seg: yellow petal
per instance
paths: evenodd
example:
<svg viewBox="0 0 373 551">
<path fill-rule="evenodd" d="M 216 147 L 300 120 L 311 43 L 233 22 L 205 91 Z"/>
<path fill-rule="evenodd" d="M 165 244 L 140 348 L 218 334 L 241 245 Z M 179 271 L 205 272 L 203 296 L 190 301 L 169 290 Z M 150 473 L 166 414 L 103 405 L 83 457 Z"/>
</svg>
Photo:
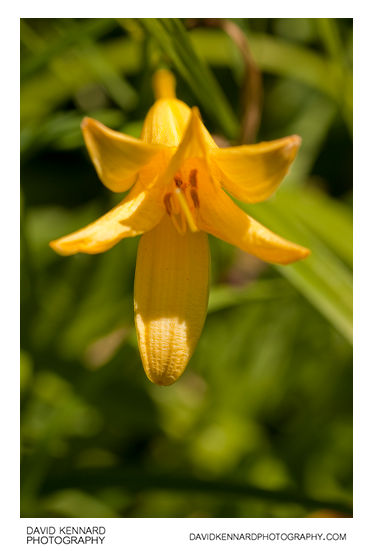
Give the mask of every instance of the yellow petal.
<svg viewBox="0 0 373 551">
<path fill-rule="evenodd" d="M 167 215 L 161 223 L 151 231 L 142 236 L 138 249 L 135 282 L 135 319 L 140 353 L 146 374 L 151 381 L 160 385 L 169 385 L 175 382 L 183 372 L 197 344 L 205 319 L 207 307 L 209 280 L 209 251 L 207 235 L 201 232 L 195 233 L 187 232 L 183 235 L 178 234 Z"/>
<path fill-rule="evenodd" d="M 190 115 L 191 110 L 186 104 L 179 100 L 174 98 L 164 98 L 156 101 L 148 112 L 145 119 L 141 135 L 141 139 L 148 144 L 155 144 L 173 147 L 178 146 L 186 128 Z"/>
<path fill-rule="evenodd" d="M 224 192 L 206 176 L 199 188 L 200 209 L 197 224 L 199 228 L 247 252 L 256 256 L 265 261 L 282 264 L 286 264 L 304 258 L 309 255 L 309 250 L 285 239 L 273 233 L 241 210 Z"/>
<path fill-rule="evenodd" d="M 218 151 L 218 148 L 212 137 L 204 125 L 201 119 L 200 113 L 197 107 L 192 107 L 187 127 L 183 139 L 183 144 L 181 144 L 186 157 L 190 157 L 199 156 L 204 157 L 211 151 Z"/>
<path fill-rule="evenodd" d="M 86 117 L 83 121 L 81 125 L 85 142 L 91 158 L 99 177 L 106 187 L 115 192 L 122 192 L 128 190 L 134 183 L 139 170 L 145 166 L 161 152 L 162 148 L 158 146 L 144 143 L 142 141 L 118 132 L 111 130 L 96 120 Z"/>
<path fill-rule="evenodd" d="M 240 200 L 250 203 L 260 202 L 268 198 L 277 188 L 287 173 L 300 145 L 301 137 L 294 135 L 282 139 L 250 145 L 246 145 L 219 149 L 212 151 L 210 155 L 211 167 L 216 178 L 220 181 L 227 191 Z"/>
<path fill-rule="evenodd" d="M 70 255 L 80 252 L 94 254 L 108 250 L 123 238 L 137 235 L 150 230 L 159 222 L 164 214 L 163 195 L 163 188 L 157 182 L 145 188 L 137 183 L 126 198 L 119 204 L 99 219 L 80 230 L 51 242 L 50 246 L 58 253 L 62 255 Z"/>
</svg>

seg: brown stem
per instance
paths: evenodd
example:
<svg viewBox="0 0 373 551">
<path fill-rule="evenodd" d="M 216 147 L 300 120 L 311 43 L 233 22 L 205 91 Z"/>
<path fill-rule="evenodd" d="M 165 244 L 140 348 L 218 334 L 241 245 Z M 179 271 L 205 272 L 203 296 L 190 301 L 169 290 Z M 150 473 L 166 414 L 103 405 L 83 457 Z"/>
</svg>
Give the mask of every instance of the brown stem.
<svg viewBox="0 0 373 551">
<path fill-rule="evenodd" d="M 240 139 L 241 143 L 254 143 L 260 125 L 262 109 L 262 80 L 261 73 L 256 64 L 250 51 L 247 38 L 243 31 L 233 22 L 226 20 L 221 20 L 221 27 L 230 37 L 235 43 L 241 52 L 245 66 L 245 74 L 243 88 L 243 104 L 244 108 L 243 119 L 241 127 L 241 134 Z"/>
<path fill-rule="evenodd" d="M 243 115 L 239 143 L 254 143 L 261 121 L 263 92 L 262 87 L 262 77 L 259 69 L 255 62 L 250 50 L 247 37 L 237 24 L 229 20 L 217 19 L 200 19 L 188 20 L 187 24 L 189 28 L 200 26 L 211 26 L 221 28 L 232 40 L 236 45 L 241 53 L 245 67 L 245 73 L 242 91 Z"/>
</svg>

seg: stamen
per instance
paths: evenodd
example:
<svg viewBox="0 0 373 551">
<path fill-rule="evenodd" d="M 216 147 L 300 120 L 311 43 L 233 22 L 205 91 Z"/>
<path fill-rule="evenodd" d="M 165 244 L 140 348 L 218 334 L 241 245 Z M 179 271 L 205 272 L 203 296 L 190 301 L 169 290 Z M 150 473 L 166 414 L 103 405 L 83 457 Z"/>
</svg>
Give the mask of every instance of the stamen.
<svg viewBox="0 0 373 551">
<path fill-rule="evenodd" d="M 199 198 L 197 192 L 193 187 L 190 191 L 190 195 L 193 202 L 195 208 L 199 208 L 200 204 L 199 202 Z"/>
<path fill-rule="evenodd" d="M 188 225 L 191 231 L 194 232 L 198 231 L 198 229 L 195 223 L 186 200 L 182 192 L 178 187 L 175 191 L 175 194 L 177 198 L 178 199 L 182 210 L 185 215 Z"/>
<path fill-rule="evenodd" d="M 179 188 L 182 187 L 183 183 L 182 179 L 180 178 L 182 177 L 176 176 L 174 178 L 175 185 Z"/>
<path fill-rule="evenodd" d="M 197 187 L 197 169 L 192 169 L 189 175 L 189 182 L 192 187 Z"/>
<path fill-rule="evenodd" d="M 171 193 L 167 193 L 164 197 L 164 199 L 163 199 L 167 214 L 170 215 L 171 215 L 172 211 L 171 199 L 172 197 Z"/>
</svg>

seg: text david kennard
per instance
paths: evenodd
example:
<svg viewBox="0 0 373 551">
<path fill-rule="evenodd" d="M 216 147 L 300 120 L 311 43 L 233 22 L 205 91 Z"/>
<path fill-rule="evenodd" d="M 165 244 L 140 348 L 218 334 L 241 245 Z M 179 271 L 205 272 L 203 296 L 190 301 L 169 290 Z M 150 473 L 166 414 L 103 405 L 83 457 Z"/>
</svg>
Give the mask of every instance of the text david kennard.
<svg viewBox="0 0 373 551">
<path fill-rule="evenodd" d="M 105 538 L 106 528 L 102 526 L 43 526 L 35 527 L 27 526 L 27 544 L 35 544 L 40 545 L 53 544 L 103 544 Z"/>
</svg>

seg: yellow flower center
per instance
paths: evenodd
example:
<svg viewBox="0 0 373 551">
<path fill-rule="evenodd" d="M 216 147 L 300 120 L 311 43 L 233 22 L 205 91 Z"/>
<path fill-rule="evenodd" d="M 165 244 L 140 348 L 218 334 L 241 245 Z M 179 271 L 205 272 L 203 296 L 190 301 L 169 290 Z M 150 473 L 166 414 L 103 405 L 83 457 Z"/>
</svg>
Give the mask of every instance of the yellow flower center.
<svg viewBox="0 0 373 551">
<path fill-rule="evenodd" d="M 197 158 L 190 158 L 181 167 L 178 172 L 174 174 L 173 180 L 164 196 L 163 200 L 166 211 L 170 217 L 175 228 L 181 235 L 185 234 L 188 227 L 191 232 L 198 232 L 197 220 L 200 203 L 198 191 L 202 176 L 203 168 L 201 160 Z"/>
</svg>

